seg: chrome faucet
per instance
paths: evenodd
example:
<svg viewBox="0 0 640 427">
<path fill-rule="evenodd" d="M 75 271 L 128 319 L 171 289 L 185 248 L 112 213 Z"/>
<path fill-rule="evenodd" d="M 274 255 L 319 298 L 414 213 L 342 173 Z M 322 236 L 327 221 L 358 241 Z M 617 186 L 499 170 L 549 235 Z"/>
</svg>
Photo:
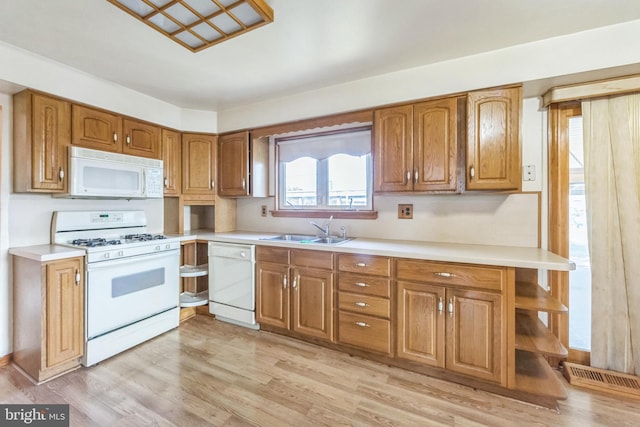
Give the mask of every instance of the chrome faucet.
<svg viewBox="0 0 640 427">
<path fill-rule="evenodd" d="M 309 221 L 309 223 L 318 229 L 323 233 L 324 237 L 329 237 L 330 235 L 330 224 L 333 218 L 333 216 L 329 216 L 331 217 L 321 226 L 316 223 L 312 221 Z"/>
</svg>

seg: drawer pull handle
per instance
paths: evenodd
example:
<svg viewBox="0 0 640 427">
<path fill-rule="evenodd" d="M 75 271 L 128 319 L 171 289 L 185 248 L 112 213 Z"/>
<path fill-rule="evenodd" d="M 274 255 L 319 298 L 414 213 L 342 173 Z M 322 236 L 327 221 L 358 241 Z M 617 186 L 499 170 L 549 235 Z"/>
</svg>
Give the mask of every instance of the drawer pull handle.
<svg viewBox="0 0 640 427">
<path fill-rule="evenodd" d="M 360 327 L 370 327 L 370 325 L 365 322 L 357 321 L 355 322 L 354 323 L 354 324 Z"/>
<path fill-rule="evenodd" d="M 439 297 L 438 300 L 438 312 L 441 313 L 442 313 L 443 309 L 443 301 L 442 297 Z"/>
<path fill-rule="evenodd" d="M 360 268 L 364 268 L 368 265 L 366 263 L 358 262 L 359 263 L 355 263 L 354 266 Z"/>
<path fill-rule="evenodd" d="M 444 272 L 435 272 L 437 273 L 433 273 L 437 276 L 449 278 L 455 277 L 456 275 L 452 273 Z"/>
<path fill-rule="evenodd" d="M 356 302 L 353 304 L 359 307 L 367 307 L 370 305 L 364 302 Z"/>
<path fill-rule="evenodd" d="M 354 285 L 360 287 L 369 287 L 370 285 L 366 283 L 362 282 L 355 282 Z"/>
</svg>

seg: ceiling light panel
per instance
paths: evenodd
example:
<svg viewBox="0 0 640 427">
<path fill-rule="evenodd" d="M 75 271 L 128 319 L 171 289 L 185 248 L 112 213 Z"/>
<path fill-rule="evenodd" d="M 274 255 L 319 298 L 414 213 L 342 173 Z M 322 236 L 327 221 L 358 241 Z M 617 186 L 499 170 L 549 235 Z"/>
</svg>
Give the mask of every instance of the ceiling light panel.
<svg viewBox="0 0 640 427">
<path fill-rule="evenodd" d="M 273 11 L 264 0 L 106 0 L 133 16 L 191 51 L 196 52 L 252 30 L 266 24 L 273 22 Z"/>
</svg>

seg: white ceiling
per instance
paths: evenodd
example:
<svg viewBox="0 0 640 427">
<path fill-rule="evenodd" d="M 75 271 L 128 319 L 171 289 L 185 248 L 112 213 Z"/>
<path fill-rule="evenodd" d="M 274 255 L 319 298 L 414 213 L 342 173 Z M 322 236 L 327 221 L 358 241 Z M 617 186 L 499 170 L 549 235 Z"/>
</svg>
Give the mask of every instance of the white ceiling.
<svg viewBox="0 0 640 427">
<path fill-rule="evenodd" d="M 194 54 L 104 0 L 1 0 L 0 5 L 0 40 L 181 107 L 217 111 L 381 74 L 622 22 L 640 19 L 640 0 L 266 0 L 274 10 L 275 21 L 256 30 Z"/>
</svg>

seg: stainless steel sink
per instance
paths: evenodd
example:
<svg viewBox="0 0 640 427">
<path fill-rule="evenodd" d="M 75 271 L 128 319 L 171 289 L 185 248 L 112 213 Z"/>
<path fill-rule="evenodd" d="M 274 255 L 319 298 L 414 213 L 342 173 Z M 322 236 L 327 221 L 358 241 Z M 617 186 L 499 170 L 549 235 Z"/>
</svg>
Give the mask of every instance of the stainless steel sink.
<svg viewBox="0 0 640 427">
<path fill-rule="evenodd" d="M 344 238 L 336 236 L 331 236 L 325 237 L 312 235 L 296 234 L 283 234 L 277 236 L 271 237 L 267 237 L 260 239 L 263 240 L 277 241 L 288 242 L 294 242 L 303 244 L 306 243 L 320 244 L 333 245 L 337 245 L 353 239 L 349 238 Z"/>
</svg>

